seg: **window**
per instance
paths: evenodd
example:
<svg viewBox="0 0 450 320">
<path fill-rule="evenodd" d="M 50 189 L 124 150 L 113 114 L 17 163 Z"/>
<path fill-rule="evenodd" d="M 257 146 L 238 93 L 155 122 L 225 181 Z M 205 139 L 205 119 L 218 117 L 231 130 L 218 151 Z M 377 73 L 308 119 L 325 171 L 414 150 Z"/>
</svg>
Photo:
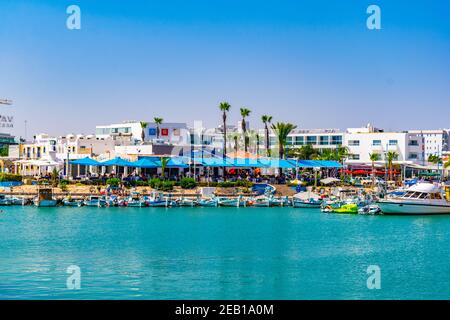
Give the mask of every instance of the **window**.
<svg viewBox="0 0 450 320">
<path fill-rule="evenodd" d="M 373 140 L 372 142 L 372 146 L 381 146 L 381 140 Z"/>
<path fill-rule="evenodd" d="M 398 140 L 389 140 L 389 146 L 397 146 L 398 144 Z"/>
<path fill-rule="evenodd" d="M 417 140 L 410 140 L 408 144 L 410 146 L 418 146 L 419 145 Z"/>
<path fill-rule="evenodd" d="M 413 160 L 414 159 L 418 159 L 418 154 L 416 153 L 410 153 L 408 158 Z"/>
<path fill-rule="evenodd" d="M 317 136 L 307 136 L 307 144 L 310 145 L 316 145 L 317 143 Z"/>
<path fill-rule="evenodd" d="M 342 136 L 332 136 L 331 139 L 331 144 L 334 145 L 342 145 Z"/>
<path fill-rule="evenodd" d="M 293 143 L 293 137 L 287 137 L 286 144 L 288 145 L 292 145 Z"/>
<path fill-rule="evenodd" d="M 358 154 L 351 154 L 349 157 L 350 160 L 360 160 L 360 155 Z"/>
<path fill-rule="evenodd" d="M 348 142 L 349 146 L 358 146 L 360 145 L 360 141 L 358 140 L 349 140 Z"/>
<path fill-rule="evenodd" d="M 296 136 L 295 139 L 295 144 L 298 145 L 304 145 L 304 137 L 302 136 Z"/>
<path fill-rule="evenodd" d="M 329 137 L 327 136 L 320 136 L 319 139 L 319 144 L 322 145 L 328 145 L 329 143 Z"/>
</svg>

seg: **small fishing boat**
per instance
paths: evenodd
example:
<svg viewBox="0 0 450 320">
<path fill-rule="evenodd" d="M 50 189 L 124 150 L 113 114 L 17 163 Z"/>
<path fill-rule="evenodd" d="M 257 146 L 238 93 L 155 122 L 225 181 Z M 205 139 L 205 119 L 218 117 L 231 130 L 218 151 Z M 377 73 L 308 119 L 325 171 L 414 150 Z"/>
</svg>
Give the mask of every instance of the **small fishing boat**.
<svg viewBox="0 0 450 320">
<path fill-rule="evenodd" d="M 253 197 L 255 198 L 251 199 L 249 205 L 256 207 L 270 207 L 271 205 L 271 198 L 267 196 L 263 196 Z"/>
<path fill-rule="evenodd" d="M 185 207 L 194 207 L 198 205 L 198 203 L 197 199 L 189 198 L 188 198 L 183 197 L 176 200 L 178 206 Z"/>
<path fill-rule="evenodd" d="M 150 208 L 151 207 L 165 207 L 170 206 L 169 199 L 164 197 L 162 193 L 153 193 L 151 197 L 145 197 L 144 200 Z"/>
<path fill-rule="evenodd" d="M 218 199 L 214 197 L 210 198 L 202 198 L 197 201 L 198 206 L 205 207 L 217 207 L 218 205 Z"/>
<path fill-rule="evenodd" d="M 131 207 L 143 207 L 147 206 L 147 202 L 143 200 L 139 192 L 132 192 L 128 198 L 126 199 L 125 200 L 126 206 Z"/>
<path fill-rule="evenodd" d="M 62 202 L 64 206 L 75 207 L 81 207 L 83 205 L 83 201 L 81 200 L 76 200 L 70 197 L 70 196 L 65 198 L 64 198 Z"/>
<path fill-rule="evenodd" d="M 117 196 L 113 195 L 106 197 L 106 205 L 109 207 L 118 207 L 122 202 Z"/>
<path fill-rule="evenodd" d="M 90 207 L 105 207 L 107 204 L 106 198 L 103 196 L 90 196 L 84 201 L 84 205 Z"/>
<path fill-rule="evenodd" d="M 12 203 L 11 199 L 4 195 L 5 194 L 0 194 L 0 205 L 2 206 L 11 205 Z"/>
<path fill-rule="evenodd" d="M 292 201 L 293 205 L 293 207 L 298 208 L 320 208 L 323 202 L 323 201 L 324 200 L 311 198 L 304 200 L 293 197 Z"/>
<path fill-rule="evenodd" d="M 353 203 L 348 203 L 350 204 L 344 204 L 341 206 L 332 210 L 333 213 L 342 213 L 353 214 L 357 214 L 358 212 L 358 208 L 357 204 Z"/>
<path fill-rule="evenodd" d="M 38 195 L 34 198 L 34 205 L 38 206 L 39 207 L 53 207 L 57 205 L 57 201 L 53 196 L 53 191 L 51 187 L 39 187 L 38 191 Z"/>
<path fill-rule="evenodd" d="M 246 199 L 241 196 L 239 196 L 235 198 L 222 197 L 218 198 L 218 204 L 219 206 L 228 207 L 246 207 L 248 203 L 247 199 Z"/>
<path fill-rule="evenodd" d="M 19 205 L 23 206 L 27 204 L 30 201 L 25 198 L 26 197 L 20 197 L 13 196 L 9 197 L 9 201 L 10 200 L 12 205 Z"/>
<path fill-rule="evenodd" d="M 381 210 L 379 206 L 374 204 L 371 204 L 358 209 L 358 214 L 368 215 L 372 215 L 381 214 Z"/>
<path fill-rule="evenodd" d="M 288 196 L 283 196 L 285 197 L 272 197 L 270 200 L 270 206 L 274 206 L 281 207 L 290 206 L 291 204 L 290 200 L 289 200 Z"/>
</svg>

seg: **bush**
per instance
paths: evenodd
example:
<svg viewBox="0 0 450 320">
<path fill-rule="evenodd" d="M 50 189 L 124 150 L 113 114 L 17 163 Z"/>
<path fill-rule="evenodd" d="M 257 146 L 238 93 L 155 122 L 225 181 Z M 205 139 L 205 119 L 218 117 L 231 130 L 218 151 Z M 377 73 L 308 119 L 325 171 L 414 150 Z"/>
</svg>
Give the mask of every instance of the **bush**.
<svg viewBox="0 0 450 320">
<path fill-rule="evenodd" d="M 120 183 L 120 179 L 116 178 L 110 178 L 106 180 L 106 184 L 112 187 L 118 187 Z"/>
<path fill-rule="evenodd" d="M 157 178 L 153 178 L 148 181 L 148 184 L 151 188 L 156 189 L 157 187 L 161 182 L 161 180 Z"/>
<path fill-rule="evenodd" d="M 235 186 L 238 187 L 251 188 L 253 185 L 253 183 L 247 180 L 238 180 L 237 182 L 236 180 Z"/>
<path fill-rule="evenodd" d="M 188 178 L 184 177 L 186 178 L 182 178 L 180 182 L 180 185 L 182 189 L 194 189 L 197 185 L 196 180 L 192 178 Z"/>
<path fill-rule="evenodd" d="M 218 187 L 225 188 L 235 187 L 235 182 L 227 181 L 223 181 L 225 182 L 219 182 L 217 185 Z"/>
<path fill-rule="evenodd" d="M 0 182 L 11 182 L 22 181 L 22 176 L 17 174 L 1 173 L 0 174 Z"/>
<path fill-rule="evenodd" d="M 163 181 L 159 186 L 158 190 L 165 191 L 172 191 L 174 187 L 174 182 L 172 181 Z"/>
</svg>

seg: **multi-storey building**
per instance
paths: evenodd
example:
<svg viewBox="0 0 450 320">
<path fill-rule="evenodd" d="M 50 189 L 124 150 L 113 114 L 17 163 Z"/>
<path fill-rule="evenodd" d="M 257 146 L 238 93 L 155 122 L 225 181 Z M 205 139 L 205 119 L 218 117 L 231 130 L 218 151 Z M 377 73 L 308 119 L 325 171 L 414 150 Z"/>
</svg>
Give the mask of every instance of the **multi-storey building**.
<svg viewBox="0 0 450 320">
<path fill-rule="evenodd" d="M 159 125 L 159 139 L 157 136 L 157 124 L 153 122 L 148 122 L 147 126 L 144 130 L 145 136 L 145 141 L 149 141 L 161 144 L 189 144 L 190 136 L 186 123 L 163 123 Z M 137 121 L 127 121 L 119 124 L 115 124 L 96 126 L 96 136 L 100 138 L 111 137 L 116 140 L 120 137 L 129 137 L 132 145 L 142 142 L 142 130 L 141 123 Z"/>
<path fill-rule="evenodd" d="M 367 127 L 359 128 L 349 128 L 345 134 L 344 145 L 348 148 L 350 156 L 346 162 L 350 164 L 367 164 L 371 163 L 370 154 L 379 154 L 378 161 L 386 161 L 386 154 L 390 151 L 394 151 L 397 155 L 396 163 L 406 164 L 423 163 L 423 140 L 421 134 L 417 133 L 401 132 L 386 132 L 368 125 Z"/>
<path fill-rule="evenodd" d="M 434 155 L 441 156 L 444 152 L 449 151 L 449 130 L 439 129 L 441 130 L 412 130 L 408 131 L 409 133 L 420 134 L 423 138 L 424 152 L 423 154 L 426 161 L 430 155 Z"/>
</svg>

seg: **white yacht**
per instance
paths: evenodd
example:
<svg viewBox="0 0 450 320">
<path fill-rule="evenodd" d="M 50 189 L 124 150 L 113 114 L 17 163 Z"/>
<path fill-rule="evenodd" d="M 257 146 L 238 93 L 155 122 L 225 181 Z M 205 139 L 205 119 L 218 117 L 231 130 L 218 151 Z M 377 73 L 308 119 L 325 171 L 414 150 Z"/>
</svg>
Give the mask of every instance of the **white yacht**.
<svg viewBox="0 0 450 320">
<path fill-rule="evenodd" d="M 403 215 L 416 215 L 439 214 L 450 214 L 450 203 L 449 199 L 440 187 L 430 183 L 419 183 L 412 186 L 402 195 L 379 200 L 377 203 L 384 214 Z"/>
</svg>

